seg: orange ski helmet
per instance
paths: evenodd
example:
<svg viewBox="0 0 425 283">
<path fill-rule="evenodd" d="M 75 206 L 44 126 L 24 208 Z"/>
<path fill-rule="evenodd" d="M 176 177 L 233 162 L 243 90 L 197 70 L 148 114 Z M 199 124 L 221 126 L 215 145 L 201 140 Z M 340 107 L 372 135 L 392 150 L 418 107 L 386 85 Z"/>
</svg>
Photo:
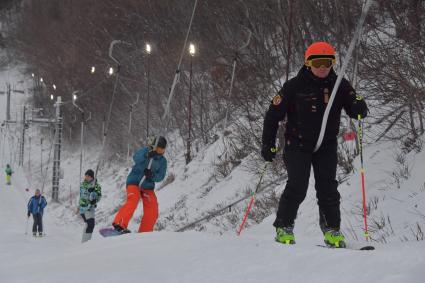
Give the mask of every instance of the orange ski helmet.
<svg viewBox="0 0 425 283">
<path fill-rule="evenodd" d="M 308 61 L 317 58 L 329 58 L 335 60 L 335 50 L 329 43 L 325 42 L 315 42 L 308 47 L 305 52 L 305 62 L 307 66 Z"/>
</svg>

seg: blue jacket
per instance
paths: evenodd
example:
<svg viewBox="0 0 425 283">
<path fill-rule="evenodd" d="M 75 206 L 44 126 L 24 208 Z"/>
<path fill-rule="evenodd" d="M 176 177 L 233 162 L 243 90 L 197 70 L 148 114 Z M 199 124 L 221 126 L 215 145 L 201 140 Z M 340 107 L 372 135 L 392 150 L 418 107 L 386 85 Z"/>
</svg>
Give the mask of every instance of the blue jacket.
<svg viewBox="0 0 425 283">
<path fill-rule="evenodd" d="M 144 175 L 144 170 L 148 167 L 149 159 L 147 155 L 150 149 L 149 147 L 143 147 L 136 152 L 133 157 L 134 163 L 135 163 L 130 173 L 127 178 L 127 185 L 139 185 L 141 180 Z M 163 180 L 166 174 L 167 162 L 166 158 L 161 155 L 156 155 L 153 159 L 152 163 L 151 168 L 153 175 L 152 179 L 145 179 L 141 187 L 145 189 L 155 189 L 155 182 L 159 182 Z"/>
<path fill-rule="evenodd" d="M 39 197 L 33 196 L 30 199 L 27 206 L 28 210 L 28 212 L 32 213 L 33 215 L 36 214 L 43 214 L 44 209 L 47 205 L 47 201 L 46 201 L 45 197 L 40 195 Z"/>
</svg>

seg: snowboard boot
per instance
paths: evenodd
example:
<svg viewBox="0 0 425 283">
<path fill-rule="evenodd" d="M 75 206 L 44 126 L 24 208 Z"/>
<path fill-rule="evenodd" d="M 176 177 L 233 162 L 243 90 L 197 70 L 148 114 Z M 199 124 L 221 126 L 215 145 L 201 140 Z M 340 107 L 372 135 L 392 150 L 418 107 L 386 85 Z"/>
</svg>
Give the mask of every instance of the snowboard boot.
<svg viewBox="0 0 425 283">
<path fill-rule="evenodd" d="M 327 246 L 337 248 L 344 248 L 346 247 L 345 238 L 339 230 L 340 229 L 329 228 L 325 231 L 324 236 L 325 237 L 324 241 Z"/>
<path fill-rule="evenodd" d="M 120 226 L 120 225 L 113 223 L 112 225 L 115 230 L 115 231 L 120 232 L 124 230 L 125 229 Z"/>
<path fill-rule="evenodd" d="M 285 227 L 280 227 L 276 228 L 276 235 L 275 240 L 280 243 L 285 244 L 295 244 L 295 238 L 293 232 L 294 227 L 292 226 L 289 226 Z"/>
<path fill-rule="evenodd" d="M 116 231 L 122 234 L 130 233 L 132 232 L 128 229 L 124 228 L 117 224 L 114 223 L 112 224 L 115 230 Z"/>
<path fill-rule="evenodd" d="M 37 236 L 35 231 L 34 233 L 33 231 L 33 237 L 36 237 Z"/>
<path fill-rule="evenodd" d="M 43 236 L 43 232 L 39 232 L 39 237 L 42 237 Z"/>
</svg>

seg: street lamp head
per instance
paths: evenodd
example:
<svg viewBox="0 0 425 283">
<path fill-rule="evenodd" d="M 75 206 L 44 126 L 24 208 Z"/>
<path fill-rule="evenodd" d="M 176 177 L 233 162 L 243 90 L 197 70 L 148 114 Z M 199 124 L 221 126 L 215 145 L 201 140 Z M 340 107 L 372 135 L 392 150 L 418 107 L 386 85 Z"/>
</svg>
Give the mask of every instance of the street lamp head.
<svg viewBox="0 0 425 283">
<path fill-rule="evenodd" d="M 77 95 L 75 94 L 73 94 L 73 100 L 76 101 L 77 99 Z"/>
<path fill-rule="evenodd" d="M 111 75 L 112 76 L 114 72 L 114 71 L 113 67 L 110 67 L 108 72 L 110 76 Z"/>
<path fill-rule="evenodd" d="M 92 66 L 91 69 L 91 73 L 94 74 L 95 72 L 95 66 Z"/>
<path fill-rule="evenodd" d="M 52 100 L 54 100 L 54 95 L 52 93 L 50 96 L 51 101 Z"/>
<path fill-rule="evenodd" d="M 33 72 L 31 75 L 34 79 L 35 75 Z"/>
<path fill-rule="evenodd" d="M 195 45 L 191 43 L 189 46 L 189 54 L 192 56 L 194 56 L 196 52 Z"/>
<path fill-rule="evenodd" d="M 41 76 L 40 81 L 41 82 L 43 82 L 43 78 Z"/>
<path fill-rule="evenodd" d="M 151 45 L 150 44 L 146 44 L 146 52 L 148 55 L 151 54 Z"/>
<path fill-rule="evenodd" d="M 55 84 L 53 84 L 53 89 L 56 90 L 57 88 Z"/>
</svg>

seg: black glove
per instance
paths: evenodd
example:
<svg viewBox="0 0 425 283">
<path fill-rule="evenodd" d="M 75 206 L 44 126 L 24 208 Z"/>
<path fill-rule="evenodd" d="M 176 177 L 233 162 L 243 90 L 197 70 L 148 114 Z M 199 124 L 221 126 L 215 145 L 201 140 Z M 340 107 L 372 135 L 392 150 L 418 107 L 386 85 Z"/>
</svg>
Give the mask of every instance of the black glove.
<svg viewBox="0 0 425 283">
<path fill-rule="evenodd" d="M 357 115 L 361 115 L 361 118 L 365 118 L 367 115 L 368 109 L 363 97 L 359 96 L 357 96 L 355 101 L 352 103 L 351 108 L 351 112 L 357 116 Z"/>
<path fill-rule="evenodd" d="M 147 168 L 144 170 L 144 174 L 146 178 L 147 179 L 151 179 L 153 176 L 152 170 Z"/>
<path fill-rule="evenodd" d="M 147 156 L 148 158 L 152 158 L 156 156 L 157 155 L 159 154 L 155 151 L 153 150 L 152 150 L 148 152 Z"/>
<path fill-rule="evenodd" d="M 27 213 L 28 219 L 30 216 L 30 212 Z"/>
<path fill-rule="evenodd" d="M 95 200 L 91 200 L 90 203 L 92 205 L 96 205 L 97 201 L 98 200 L 93 199 Z"/>
<path fill-rule="evenodd" d="M 261 152 L 261 154 L 265 161 L 272 162 L 273 160 L 276 156 L 276 151 L 277 151 L 275 147 L 273 146 L 267 145 L 263 145 Z"/>
<path fill-rule="evenodd" d="M 90 193 L 94 191 L 94 187 L 90 187 L 88 190 L 89 193 L 90 191 Z"/>
</svg>

